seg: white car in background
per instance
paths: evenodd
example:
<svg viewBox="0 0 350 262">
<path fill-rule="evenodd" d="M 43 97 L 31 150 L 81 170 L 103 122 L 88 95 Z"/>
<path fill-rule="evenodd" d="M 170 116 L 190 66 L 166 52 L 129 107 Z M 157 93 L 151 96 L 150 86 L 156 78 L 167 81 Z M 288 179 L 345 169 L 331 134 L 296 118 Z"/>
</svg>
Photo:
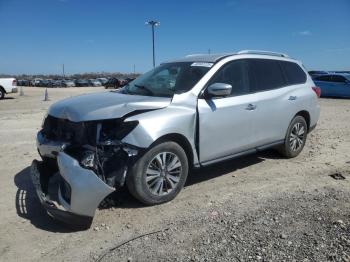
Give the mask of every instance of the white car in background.
<svg viewBox="0 0 350 262">
<path fill-rule="evenodd" d="M 17 93 L 18 91 L 17 86 L 17 82 L 15 78 L 0 78 L 0 99 L 3 99 L 5 95 L 6 94 L 13 93 Z"/>
</svg>

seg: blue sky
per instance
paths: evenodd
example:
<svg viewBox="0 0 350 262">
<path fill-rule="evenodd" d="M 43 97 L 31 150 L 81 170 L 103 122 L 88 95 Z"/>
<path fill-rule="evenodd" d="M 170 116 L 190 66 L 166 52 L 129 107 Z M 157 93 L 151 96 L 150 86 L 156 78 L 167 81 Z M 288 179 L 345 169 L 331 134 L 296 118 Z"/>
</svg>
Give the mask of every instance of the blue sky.
<svg viewBox="0 0 350 262">
<path fill-rule="evenodd" d="M 308 69 L 350 70 L 350 0 L 240 0 L 181 0 L 173 1 L 99 0 L 0 0 L 0 73 L 12 74 L 25 73 L 33 74 L 40 73 L 60 73 L 63 62 L 68 74 L 82 72 L 132 72 L 134 63 L 138 72 L 144 72 L 152 67 L 151 30 L 144 23 L 150 19 L 160 20 L 161 25 L 156 30 L 156 63 L 193 53 L 207 53 L 210 47 L 212 53 L 230 52 L 245 49 L 255 49 L 281 51 L 302 61 Z"/>
</svg>

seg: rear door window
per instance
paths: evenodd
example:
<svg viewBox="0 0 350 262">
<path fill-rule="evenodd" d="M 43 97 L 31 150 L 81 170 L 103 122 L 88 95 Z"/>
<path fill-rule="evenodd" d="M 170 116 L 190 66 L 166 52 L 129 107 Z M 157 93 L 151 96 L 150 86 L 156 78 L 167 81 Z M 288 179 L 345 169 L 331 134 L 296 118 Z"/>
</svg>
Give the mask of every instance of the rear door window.
<svg viewBox="0 0 350 262">
<path fill-rule="evenodd" d="M 305 72 L 301 69 L 299 65 L 293 62 L 285 61 L 280 61 L 280 63 L 282 67 L 285 74 L 288 85 L 302 84 L 306 82 L 306 76 Z"/>
<path fill-rule="evenodd" d="M 248 59 L 249 65 L 250 76 L 252 84 L 251 87 L 253 92 L 257 92 L 275 89 L 280 88 L 286 85 L 285 79 L 282 71 L 278 61 L 269 59 Z"/>
</svg>

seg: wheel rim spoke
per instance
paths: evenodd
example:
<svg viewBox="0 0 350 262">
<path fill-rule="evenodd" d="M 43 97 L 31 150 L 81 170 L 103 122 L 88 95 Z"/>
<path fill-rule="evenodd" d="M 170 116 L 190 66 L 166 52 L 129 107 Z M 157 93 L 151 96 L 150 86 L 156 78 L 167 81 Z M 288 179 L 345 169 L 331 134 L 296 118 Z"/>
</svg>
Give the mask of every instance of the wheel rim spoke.
<svg viewBox="0 0 350 262">
<path fill-rule="evenodd" d="M 173 182 L 178 183 L 179 181 L 179 177 L 171 175 L 168 175 L 167 178 L 172 180 Z"/>
<path fill-rule="evenodd" d="M 148 168 L 146 173 L 148 174 L 146 175 L 152 175 L 150 176 L 155 175 L 160 175 L 160 171 L 159 170 L 155 170 L 150 168 Z"/>
<path fill-rule="evenodd" d="M 152 181 L 152 180 L 160 177 L 160 175 L 150 175 L 152 176 L 147 176 L 146 178 L 146 182 L 148 182 Z"/>
<path fill-rule="evenodd" d="M 158 154 L 150 161 L 146 170 L 146 183 L 149 189 L 152 194 L 160 196 L 165 195 L 169 193 L 175 189 L 179 183 L 182 170 L 181 162 L 179 158 L 176 154 L 169 152 L 162 152 Z"/>
<path fill-rule="evenodd" d="M 166 181 L 169 182 L 165 184 L 169 184 L 170 188 L 168 189 L 173 189 L 175 187 L 175 183 L 170 179 L 167 177 L 166 176 Z"/>
<path fill-rule="evenodd" d="M 289 140 L 290 146 L 293 151 L 297 151 L 298 150 L 303 146 L 304 142 L 305 127 L 300 123 L 296 123 L 293 127 L 291 132 L 290 135 Z"/>
<path fill-rule="evenodd" d="M 172 161 L 167 168 L 168 168 L 168 171 L 172 171 L 177 168 L 181 166 L 180 160 L 175 156 Z"/>
<path fill-rule="evenodd" d="M 157 178 L 159 179 L 155 180 L 154 186 L 152 188 L 152 192 L 156 194 L 158 194 L 159 191 L 161 186 L 162 180 L 161 178 Z"/>
<path fill-rule="evenodd" d="M 156 179 L 149 184 L 149 186 L 152 190 L 156 184 L 160 179 L 161 178 L 158 178 Z"/>
<path fill-rule="evenodd" d="M 303 126 L 299 129 L 298 135 L 301 136 L 304 134 L 305 130 Z"/>
</svg>

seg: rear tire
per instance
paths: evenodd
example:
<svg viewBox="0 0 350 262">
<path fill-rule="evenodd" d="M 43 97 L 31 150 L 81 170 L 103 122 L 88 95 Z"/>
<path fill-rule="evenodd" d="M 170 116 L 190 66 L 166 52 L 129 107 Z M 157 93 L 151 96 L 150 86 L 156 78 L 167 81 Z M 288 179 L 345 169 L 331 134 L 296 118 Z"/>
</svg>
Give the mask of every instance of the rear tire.
<svg viewBox="0 0 350 262">
<path fill-rule="evenodd" d="M 304 148 L 307 136 L 308 129 L 307 124 L 304 118 L 303 117 L 298 115 L 299 116 L 294 117 L 289 126 L 287 131 L 284 144 L 279 147 L 278 150 L 284 157 L 288 158 L 292 158 L 298 156 L 303 149 Z"/>
<path fill-rule="evenodd" d="M 185 152 L 181 146 L 174 142 L 169 141 L 154 146 L 139 159 L 137 161 L 131 169 L 127 177 L 127 186 L 131 194 L 141 202 L 147 205 L 152 205 L 164 203 L 174 199 L 183 187 L 186 181 L 188 173 L 188 160 Z"/>
<path fill-rule="evenodd" d="M 1 86 L 0 89 L 0 99 L 3 99 L 5 95 L 5 92 L 3 88 Z"/>
</svg>

